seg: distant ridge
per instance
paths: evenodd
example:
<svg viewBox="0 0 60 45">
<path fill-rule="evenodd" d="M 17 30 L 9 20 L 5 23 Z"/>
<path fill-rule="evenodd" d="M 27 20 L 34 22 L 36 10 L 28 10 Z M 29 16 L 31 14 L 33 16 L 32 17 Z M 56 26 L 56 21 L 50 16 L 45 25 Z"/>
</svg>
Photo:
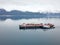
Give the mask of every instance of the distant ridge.
<svg viewBox="0 0 60 45">
<path fill-rule="evenodd" d="M 60 18 L 60 13 L 58 12 L 59 13 L 48 12 L 44 13 L 43 11 L 43 13 L 39 12 L 31 12 L 27 11 L 23 12 L 25 11 L 15 10 L 7 11 L 4 9 L 0 9 L 0 13 L 1 18 L 0 16 L 1 19 L 3 16 L 1 16 L 1 15 L 4 15 L 5 18 L 6 17 L 11 18 L 12 17 L 15 18 L 13 17 L 20 18 L 48 18 L 46 17 L 53 18 L 51 17 L 57 18 L 55 17 Z M 8 16 L 5 15 L 9 15 L 10 15 L 10 17 Z"/>
<path fill-rule="evenodd" d="M 4 9 L 0 9 L 0 15 L 29 15 L 34 14 L 32 15 L 38 14 L 36 15 L 45 14 L 60 14 L 60 12 L 56 13 L 55 11 L 55 13 L 51 12 L 44 12 L 46 13 L 42 12 L 44 13 L 38 12 L 32 12 L 26 11 L 24 12 L 19 10 L 15 10 L 7 11 Z"/>
</svg>

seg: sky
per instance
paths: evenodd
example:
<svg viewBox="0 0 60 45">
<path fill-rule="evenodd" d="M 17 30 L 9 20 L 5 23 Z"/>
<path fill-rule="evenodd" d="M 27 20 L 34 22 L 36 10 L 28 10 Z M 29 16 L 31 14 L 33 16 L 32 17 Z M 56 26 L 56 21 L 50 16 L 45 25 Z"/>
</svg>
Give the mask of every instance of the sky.
<svg viewBox="0 0 60 45">
<path fill-rule="evenodd" d="M 16 10 L 29 11 L 35 12 L 46 11 L 54 11 L 52 12 L 56 11 L 60 11 L 60 0 L 0 0 L 0 8 L 3 8 L 9 11 L 12 10 Z"/>
</svg>

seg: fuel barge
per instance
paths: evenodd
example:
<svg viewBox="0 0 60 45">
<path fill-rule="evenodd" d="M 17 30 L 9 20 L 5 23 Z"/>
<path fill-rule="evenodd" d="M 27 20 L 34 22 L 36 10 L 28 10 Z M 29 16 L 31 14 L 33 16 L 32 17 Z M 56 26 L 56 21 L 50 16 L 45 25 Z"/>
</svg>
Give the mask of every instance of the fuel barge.
<svg viewBox="0 0 60 45">
<path fill-rule="evenodd" d="M 37 28 L 44 29 L 50 29 L 55 28 L 53 24 L 50 23 L 46 24 L 41 23 L 39 24 L 26 24 L 24 23 L 18 26 L 20 27 L 18 28 L 23 29 L 39 29 Z"/>
</svg>

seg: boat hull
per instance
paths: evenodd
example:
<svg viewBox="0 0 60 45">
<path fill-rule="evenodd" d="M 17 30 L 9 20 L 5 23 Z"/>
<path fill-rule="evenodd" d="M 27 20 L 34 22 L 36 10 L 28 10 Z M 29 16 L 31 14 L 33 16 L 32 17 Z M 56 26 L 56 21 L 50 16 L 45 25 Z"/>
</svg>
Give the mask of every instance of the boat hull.
<svg viewBox="0 0 60 45">
<path fill-rule="evenodd" d="M 28 27 L 19 25 L 19 28 L 22 29 L 51 29 L 56 27 L 50 27 L 38 26 L 26 26 Z"/>
</svg>

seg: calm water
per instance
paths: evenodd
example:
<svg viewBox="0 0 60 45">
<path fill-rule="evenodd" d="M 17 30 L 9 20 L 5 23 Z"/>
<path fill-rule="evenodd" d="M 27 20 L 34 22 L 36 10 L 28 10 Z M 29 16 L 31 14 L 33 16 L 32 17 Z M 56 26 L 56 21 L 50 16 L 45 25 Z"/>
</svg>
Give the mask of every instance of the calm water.
<svg viewBox="0 0 60 45">
<path fill-rule="evenodd" d="M 58 18 L 54 18 L 48 19 L 44 18 L 40 18 L 38 19 L 27 19 L 13 20 L 9 19 L 5 20 L 0 20 L 0 45 L 60 45 L 60 19 Z M 44 29 L 46 30 L 42 29 L 27 29 L 23 30 L 19 29 L 19 24 L 26 23 L 48 23 L 49 22 L 55 25 L 56 28 L 54 29 Z"/>
</svg>

